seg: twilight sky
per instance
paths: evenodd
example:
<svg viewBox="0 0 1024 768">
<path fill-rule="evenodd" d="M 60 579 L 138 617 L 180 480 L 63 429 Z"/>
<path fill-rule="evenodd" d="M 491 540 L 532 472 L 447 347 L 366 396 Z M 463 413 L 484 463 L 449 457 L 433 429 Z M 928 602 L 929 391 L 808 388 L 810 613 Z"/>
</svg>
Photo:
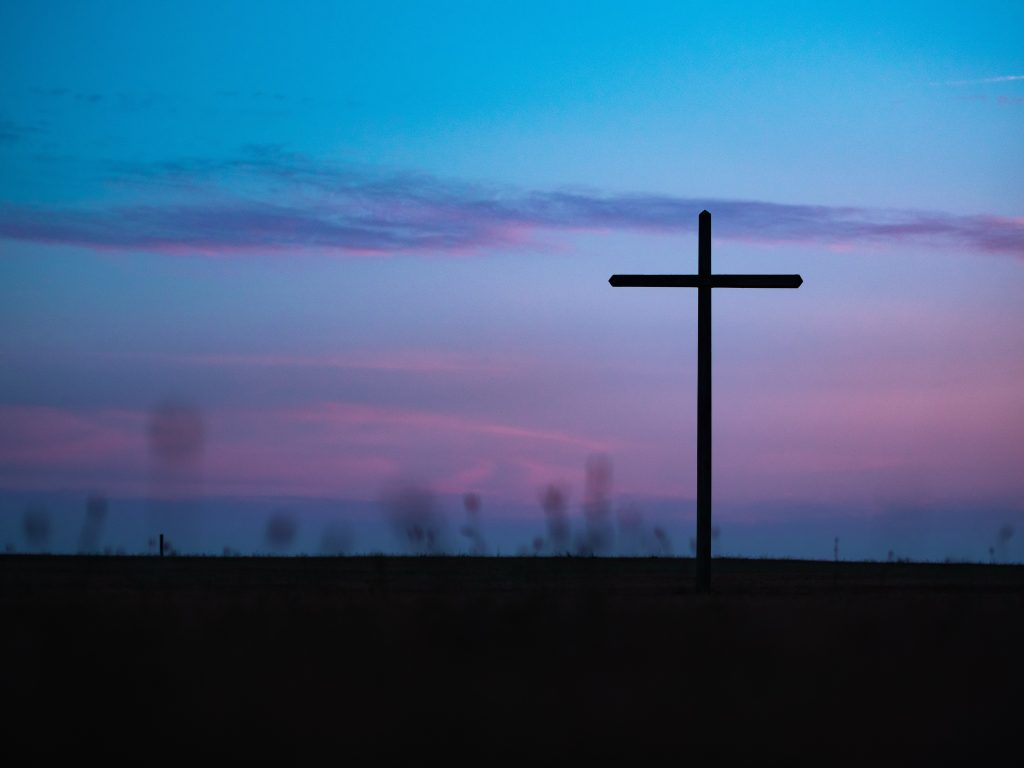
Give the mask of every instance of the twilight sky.
<svg viewBox="0 0 1024 768">
<path fill-rule="evenodd" d="M 583 462 L 596 453 L 611 457 L 615 495 L 677 501 L 691 513 L 695 481 L 696 295 L 692 290 L 611 290 L 612 272 L 695 272 L 697 213 L 713 212 L 715 271 L 802 273 L 799 291 L 717 291 L 714 304 L 715 512 L 738 522 L 808 510 L 855 517 L 905 509 L 1024 510 L 1024 7 L 1015 3 L 784 4 L 644 3 L 185 3 L 7 3 L 0 15 L 0 490 L 102 492 L 112 497 L 322 497 L 373 500 L 394 483 L 420 482 L 445 495 L 476 491 L 493 506 L 533 505 L 547 483 L 564 484 L 574 505 L 583 499 Z"/>
</svg>

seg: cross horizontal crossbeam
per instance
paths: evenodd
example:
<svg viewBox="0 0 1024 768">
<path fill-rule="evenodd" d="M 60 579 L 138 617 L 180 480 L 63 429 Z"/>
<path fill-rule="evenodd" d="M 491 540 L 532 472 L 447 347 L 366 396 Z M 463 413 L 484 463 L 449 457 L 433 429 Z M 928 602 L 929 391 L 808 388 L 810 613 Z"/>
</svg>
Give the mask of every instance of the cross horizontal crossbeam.
<svg viewBox="0 0 1024 768">
<path fill-rule="evenodd" d="M 692 275 L 614 275 L 608 280 L 612 287 L 677 287 L 740 288 L 798 288 L 803 283 L 802 278 L 799 274 L 788 275 L 728 274 Z"/>
</svg>

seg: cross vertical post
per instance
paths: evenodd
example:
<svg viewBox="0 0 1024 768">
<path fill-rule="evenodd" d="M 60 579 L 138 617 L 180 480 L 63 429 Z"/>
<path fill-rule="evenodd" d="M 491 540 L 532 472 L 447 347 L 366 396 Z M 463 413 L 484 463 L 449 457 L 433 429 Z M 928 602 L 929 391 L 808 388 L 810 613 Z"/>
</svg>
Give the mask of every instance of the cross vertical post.
<svg viewBox="0 0 1024 768">
<path fill-rule="evenodd" d="M 712 307 L 712 288 L 799 288 L 803 281 L 799 274 L 783 275 L 743 274 L 713 274 L 711 268 L 711 214 L 705 210 L 698 215 L 698 273 L 678 275 L 622 274 L 612 275 L 608 283 L 613 287 L 681 287 L 698 289 L 697 482 L 696 592 L 703 593 L 710 592 L 711 563 L 712 431 L 712 339 L 711 335 Z"/>
<path fill-rule="evenodd" d="M 698 287 L 698 351 L 697 392 L 698 405 L 697 424 L 697 485 L 696 590 L 704 594 L 710 591 L 711 545 L 712 444 L 712 287 L 708 284 Z M 698 276 L 711 279 L 711 214 L 705 210 L 699 215 L 698 238 Z"/>
</svg>

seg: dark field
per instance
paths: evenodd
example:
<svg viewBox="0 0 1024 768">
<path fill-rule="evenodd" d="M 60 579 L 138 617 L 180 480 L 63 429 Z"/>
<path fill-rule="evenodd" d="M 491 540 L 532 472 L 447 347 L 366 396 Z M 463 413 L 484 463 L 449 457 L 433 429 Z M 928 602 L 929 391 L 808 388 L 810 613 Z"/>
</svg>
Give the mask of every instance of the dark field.
<svg viewBox="0 0 1024 768">
<path fill-rule="evenodd" d="M 762 759 L 777 753 L 856 762 L 1020 754 L 1024 670 L 1024 567 L 715 560 L 713 596 L 692 594 L 692 560 L 569 558 L 191 558 L 0 557 L 5 749 L 14 751 L 91 753 L 117 750 L 149 757 L 258 756 L 390 757 L 413 754 L 485 763 L 501 757 L 628 756 L 662 752 L 684 761 L 696 753 Z"/>
</svg>

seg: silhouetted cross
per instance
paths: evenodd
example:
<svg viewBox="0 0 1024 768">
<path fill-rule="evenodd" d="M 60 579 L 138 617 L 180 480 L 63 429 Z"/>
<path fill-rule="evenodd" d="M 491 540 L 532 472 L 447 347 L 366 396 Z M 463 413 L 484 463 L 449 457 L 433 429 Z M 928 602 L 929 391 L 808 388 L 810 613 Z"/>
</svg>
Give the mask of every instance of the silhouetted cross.
<svg viewBox="0 0 1024 768">
<path fill-rule="evenodd" d="M 711 288 L 797 288 L 803 283 L 801 275 L 716 275 L 711 273 L 711 214 L 706 210 L 699 213 L 698 250 L 698 275 L 613 275 L 608 282 L 614 287 L 698 287 L 698 370 L 697 467 L 697 517 L 696 588 L 698 592 L 710 592 L 712 455 L 711 442 L 711 370 Z"/>
</svg>

